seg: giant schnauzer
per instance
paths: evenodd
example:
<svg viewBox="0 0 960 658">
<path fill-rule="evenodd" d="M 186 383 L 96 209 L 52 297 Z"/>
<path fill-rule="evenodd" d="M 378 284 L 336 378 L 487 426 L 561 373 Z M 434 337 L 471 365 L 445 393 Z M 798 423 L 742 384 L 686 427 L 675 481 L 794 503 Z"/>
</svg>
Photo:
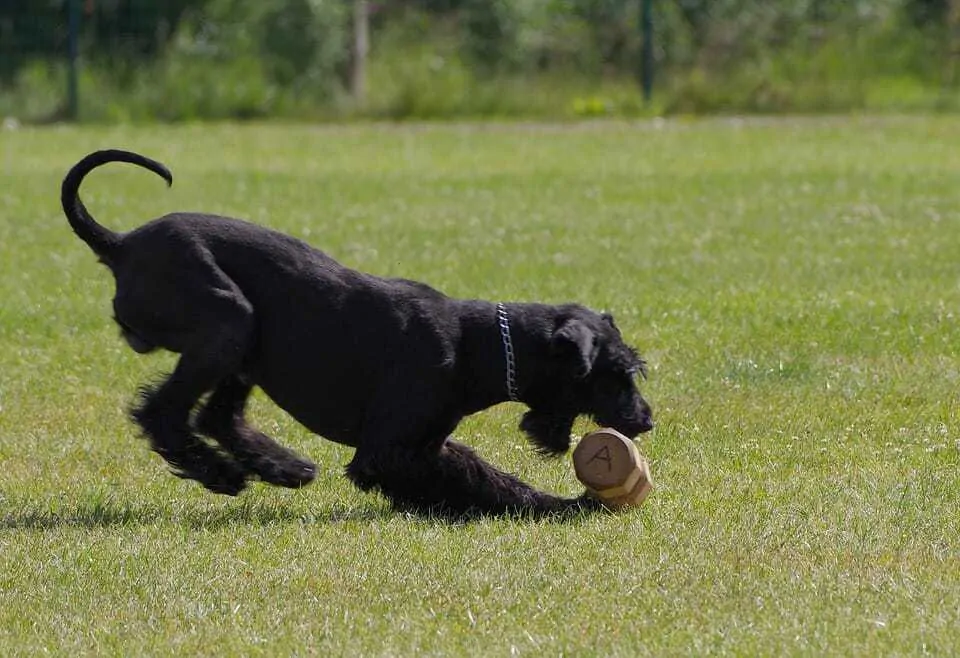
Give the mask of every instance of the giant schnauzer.
<svg viewBox="0 0 960 658">
<path fill-rule="evenodd" d="M 69 171 L 62 184 L 62 206 L 72 228 L 115 277 L 114 317 L 126 342 L 140 354 L 161 348 L 180 354 L 175 370 L 157 387 L 145 387 L 132 415 L 155 450 L 180 477 L 194 479 L 213 492 L 236 495 L 251 478 L 286 487 L 300 487 L 315 479 L 315 465 L 247 424 L 244 409 L 254 385 L 312 432 L 357 450 L 345 473 L 362 490 L 378 489 L 399 509 L 459 514 L 546 513 L 595 505 L 586 495 L 568 500 L 541 492 L 484 462 L 474 451 L 449 437 L 463 417 L 511 399 L 529 407 L 519 426 L 542 453 L 561 454 L 569 448 L 572 424 L 581 413 L 632 438 L 653 428 L 650 407 L 637 391 L 637 375 L 646 373 L 643 360 L 625 344 L 611 316 L 572 304 L 500 303 L 452 299 L 420 282 L 378 277 L 352 270 L 298 239 L 239 220 L 198 213 L 173 213 L 126 233 L 116 233 L 96 223 L 78 196 L 82 179 L 96 167 L 113 161 L 138 164 L 172 183 L 172 174 L 161 163 L 129 151 L 109 150 L 88 154 Z"/>
</svg>

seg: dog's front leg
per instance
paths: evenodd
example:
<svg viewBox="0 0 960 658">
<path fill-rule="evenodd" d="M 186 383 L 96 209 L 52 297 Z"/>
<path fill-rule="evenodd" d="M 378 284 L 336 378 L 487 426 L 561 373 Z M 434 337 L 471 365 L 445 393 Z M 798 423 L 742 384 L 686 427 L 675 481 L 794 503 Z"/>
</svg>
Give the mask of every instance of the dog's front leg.
<svg viewBox="0 0 960 658">
<path fill-rule="evenodd" d="M 514 476 L 500 470 L 483 460 L 469 447 L 448 439 L 437 449 L 388 450 L 372 459 L 353 460 L 346 472 L 360 488 L 378 488 L 398 508 L 417 512 L 453 515 L 551 514 L 569 510 L 599 508 L 587 497 L 568 499 L 555 496 L 537 490 Z"/>
<path fill-rule="evenodd" d="M 402 380 L 388 380 L 383 383 L 382 394 L 370 402 L 370 414 L 365 420 L 356 454 L 346 470 L 347 477 L 362 490 L 378 489 L 398 508 L 445 515 L 500 514 L 546 514 L 592 506 L 587 498 L 565 499 L 539 491 L 515 477 L 496 468 L 482 459 L 471 448 L 448 439 L 463 416 L 453 410 L 459 408 L 442 394 L 452 388 L 437 372 L 412 375 L 402 370 Z"/>
</svg>

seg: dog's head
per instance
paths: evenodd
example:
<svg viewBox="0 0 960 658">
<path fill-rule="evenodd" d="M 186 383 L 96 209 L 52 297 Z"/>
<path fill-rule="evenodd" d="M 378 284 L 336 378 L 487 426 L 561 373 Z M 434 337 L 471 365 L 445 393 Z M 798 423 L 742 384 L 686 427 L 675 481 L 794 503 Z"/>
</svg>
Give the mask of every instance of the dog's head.
<svg viewBox="0 0 960 658">
<path fill-rule="evenodd" d="M 542 452 L 559 455 L 569 449 L 571 428 L 579 415 L 588 415 L 601 426 L 610 427 L 631 438 L 653 429 L 651 408 L 639 393 L 636 379 L 647 374 L 645 364 L 636 351 L 625 343 L 610 314 L 599 314 L 579 306 L 567 307 L 558 317 L 549 340 L 549 353 L 545 364 L 524 394 L 524 400 L 530 407 L 519 426 Z"/>
</svg>

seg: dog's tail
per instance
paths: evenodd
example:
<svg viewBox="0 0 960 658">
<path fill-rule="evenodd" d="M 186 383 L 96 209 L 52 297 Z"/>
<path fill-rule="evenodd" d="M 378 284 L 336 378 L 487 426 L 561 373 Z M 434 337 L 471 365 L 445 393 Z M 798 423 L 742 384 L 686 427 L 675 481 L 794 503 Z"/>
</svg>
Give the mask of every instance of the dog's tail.
<svg viewBox="0 0 960 658">
<path fill-rule="evenodd" d="M 112 254 L 120 243 L 120 235 L 98 224 L 88 211 L 79 196 L 79 188 L 84 177 L 94 169 L 109 162 L 124 162 L 134 164 L 147 169 L 162 177 L 168 185 L 172 185 L 172 175 L 166 167 L 158 162 L 136 153 L 120 150 L 101 150 L 88 155 L 73 166 L 64 178 L 61 189 L 61 201 L 64 212 L 73 230 L 104 262 L 109 263 Z"/>
</svg>

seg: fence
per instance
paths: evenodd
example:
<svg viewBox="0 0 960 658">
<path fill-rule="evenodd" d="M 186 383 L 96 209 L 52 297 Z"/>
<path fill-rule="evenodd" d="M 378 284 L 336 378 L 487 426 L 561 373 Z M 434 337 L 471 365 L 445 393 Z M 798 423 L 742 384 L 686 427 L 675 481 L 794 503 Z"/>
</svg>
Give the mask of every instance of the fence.
<svg viewBox="0 0 960 658">
<path fill-rule="evenodd" d="M 484 0 L 260 0 L 4 0 L 0 5 L 0 114 L 34 122 L 79 118 L 98 121 L 283 116 L 326 117 L 360 113 L 386 116 L 622 114 L 671 111 L 814 111 L 870 107 L 871 103 L 949 109 L 959 105 L 956 94 L 960 48 L 960 0 Z"/>
</svg>

